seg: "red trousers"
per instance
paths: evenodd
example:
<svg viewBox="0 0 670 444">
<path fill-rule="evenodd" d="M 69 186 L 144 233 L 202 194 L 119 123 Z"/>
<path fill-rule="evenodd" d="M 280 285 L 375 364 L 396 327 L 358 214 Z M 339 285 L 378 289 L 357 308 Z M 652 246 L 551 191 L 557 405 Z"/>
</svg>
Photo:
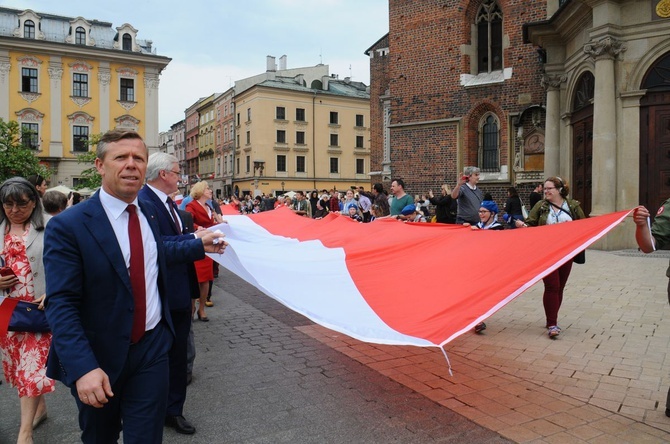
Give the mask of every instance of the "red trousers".
<svg viewBox="0 0 670 444">
<path fill-rule="evenodd" d="M 572 260 L 569 261 L 550 274 L 543 278 L 545 288 L 543 298 L 543 302 L 546 318 L 546 327 L 556 326 L 558 314 L 563 298 L 563 292 L 572 268 Z"/>
</svg>

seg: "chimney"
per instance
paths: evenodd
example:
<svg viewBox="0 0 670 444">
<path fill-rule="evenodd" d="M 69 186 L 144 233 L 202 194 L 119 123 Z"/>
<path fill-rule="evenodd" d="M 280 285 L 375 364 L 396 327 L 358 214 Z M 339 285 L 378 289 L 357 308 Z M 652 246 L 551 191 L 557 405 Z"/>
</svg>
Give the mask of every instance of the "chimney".
<svg viewBox="0 0 670 444">
<path fill-rule="evenodd" d="M 268 55 L 267 57 L 266 55 L 266 71 L 269 72 L 275 72 L 276 68 L 275 57 L 273 56 Z"/>
<path fill-rule="evenodd" d="M 279 70 L 282 71 L 287 69 L 287 57 L 286 55 L 282 55 L 279 60 Z"/>
</svg>

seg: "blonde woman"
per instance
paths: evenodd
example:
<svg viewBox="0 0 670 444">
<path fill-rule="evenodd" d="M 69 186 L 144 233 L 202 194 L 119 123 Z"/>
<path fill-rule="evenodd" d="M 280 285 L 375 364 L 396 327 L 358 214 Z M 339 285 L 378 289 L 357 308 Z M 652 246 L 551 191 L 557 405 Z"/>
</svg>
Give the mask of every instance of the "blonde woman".
<svg viewBox="0 0 670 444">
<path fill-rule="evenodd" d="M 441 197 L 436 197 L 431 189 L 428 194 L 430 203 L 436 206 L 435 213 L 437 223 L 456 224 L 457 203 L 456 199 L 453 199 L 451 195 L 452 191 L 446 183 L 441 186 Z"/>
<path fill-rule="evenodd" d="M 218 223 L 220 216 L 217 215 L 207 201 L 212 199 L 212 191 L 206 181 L 200 181 L 193 186 L 189 195 L 194 199 L 186 206 L 186 210 L 193 215 L 194 224 L 196 229 L 199 227 L 208 228 Z M 208 322 L 209 320 L 205 312 L 205 307 L 208 301 L 209 282 L 214 280 L 213 265 L 213 259 L 206 257 L 203 259 L 199 260 L 194 263 L 196 270 L 199 286 L 199 304 L 197 314 L 199 321 Z"/>
</svg>

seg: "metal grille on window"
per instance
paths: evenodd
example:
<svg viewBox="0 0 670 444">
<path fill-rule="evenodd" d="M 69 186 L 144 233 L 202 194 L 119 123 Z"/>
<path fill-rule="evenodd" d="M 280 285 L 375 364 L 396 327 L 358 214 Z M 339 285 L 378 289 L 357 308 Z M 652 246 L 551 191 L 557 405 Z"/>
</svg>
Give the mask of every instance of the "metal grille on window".
<svg viewBox="0 0 670 444">
<path fill-rule="evenodd" d="M 488 116 L 482 128 L 482 150 L 481 169 L 485 172 L 496 172 L 499 170 L 498 159 L 498 149 L 499 133 L 497 121 L 494 116 Z"/>
</svg>

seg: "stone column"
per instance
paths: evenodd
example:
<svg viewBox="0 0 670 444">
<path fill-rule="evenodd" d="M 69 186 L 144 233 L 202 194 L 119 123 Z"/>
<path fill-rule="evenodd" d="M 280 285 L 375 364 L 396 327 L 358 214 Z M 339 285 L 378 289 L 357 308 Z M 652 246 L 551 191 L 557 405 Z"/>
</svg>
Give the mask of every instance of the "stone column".
<svg viewBox="0 0 670 444">
<path fill-rule="evenodd" d="M 99 96 L 100 94 L 99 103 L 99 133 L 106 133 L 110 128 L 110 93 L 111 73 L 108 62 L 100 62 L 98 74 Z"/>
<path fill-rule="evenodd" d="M 49 120 L 51 125 L 49 139 L 49 149 L 48 153 L 42 153 L 49 157 L 63 159 L 62 110 L 62 79 L 64 71 L 62 65 L 61 58 L 57 56 L 52 56 L 49 61 L 49 65 L 47 69 L 50 81 L 50 103 Z"/>
<path fill-rule="evenodd" d="M 616 90 L 614 64 L 616 58 L 625 48 L 620 42 L 610 37 L 605 37 L 597 42 L 586 44 L 583 51 L 595 60 L 595 74 L 593 138 L 592 187 L 592 210 L 591 215 L 599 215 L 616 211 L 617 179 L 617 138 L 616 119 L 617 115 L 616 100 Z"/>
<path fill-rule="evenodd" d="M 546 107 L 545 142 L 544 163 L 544 177 L 560 176 L 560 126 L 561 122 L 560 113 L 560 90 L 561 84 L 565 82 L 567 77 L 563 74 L 545 74 L 541 80 L 541 84 L 547 90 Z"/>
<path fill-rule="evenodd" d="M 144 139 L 150 153 L 158 151 L 159 147 L 158 137 L 159 129 L 159 98 L 158 94 L 159 90 L 159 74 L 155 72 L 151 72 L 147 69 L 144 74 L 145 108 L 145 114 L 143 120 L 145 131 Z"/>
<path fill-rule="evenodd" d="M 9 121 L 9 99 L 10 95 L 9 78 L 9 74 L 11 67 L 8 51 L 1 51 L 0 54 L 0 118 L 6 122 Z"/>
</svg>

